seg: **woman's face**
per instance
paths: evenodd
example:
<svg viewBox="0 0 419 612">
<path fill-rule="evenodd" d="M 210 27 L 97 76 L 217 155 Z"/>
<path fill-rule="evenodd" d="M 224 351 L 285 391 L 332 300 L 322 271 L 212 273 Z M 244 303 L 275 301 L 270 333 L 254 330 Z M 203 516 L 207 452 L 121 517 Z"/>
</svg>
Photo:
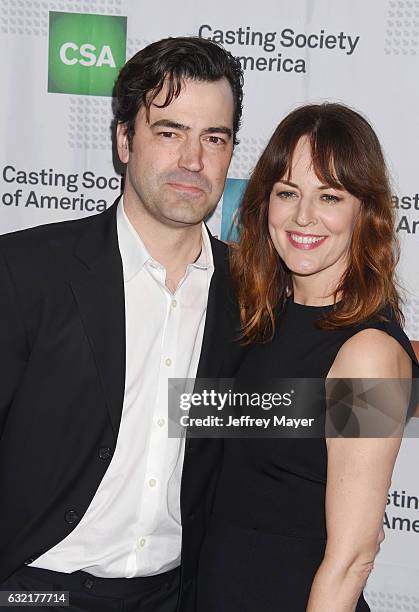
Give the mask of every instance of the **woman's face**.
<svg viewBox="0 0 419 612">
<path fill-rule="evenodd" d="M 313 171 L 310 144 L 307 138 L 303 137 L 298 142 L 293 156 L 290 177 L 283 177 L 274 185 L 270 195 L 268 219 L 270 237 L 278 253 L 290 271 L 295 275 L 317 277 L 319 281 L 319 288 L 327 289 L 338 282 L 347 267 L 349 251 L 353 230 L 360 206 L 360 201 L 344 189 L 336 189 L 322 183 Z"/>
</svg>

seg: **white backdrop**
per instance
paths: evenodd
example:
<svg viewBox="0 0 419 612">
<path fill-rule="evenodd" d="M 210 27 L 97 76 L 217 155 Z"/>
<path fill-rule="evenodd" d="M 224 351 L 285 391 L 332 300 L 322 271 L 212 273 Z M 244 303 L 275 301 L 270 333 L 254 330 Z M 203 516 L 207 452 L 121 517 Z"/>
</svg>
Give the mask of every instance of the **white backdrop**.
<svg viewBox="0 0 419 612">
<path fill-rule="evenodd" d="M 110 135 L 111 101 L 109 95 L 70 94 L 71 86 L 62 77 L 67 65 L 58 66 L 54 75 L 53 34 L 63 35 L 50 19 L 50 13 L 79 13 L 84 24 L 86 14 L 126 17 L 126 58 L 151 41 L 171 35 L 200 35 L 218 40 L 242 60 L 245 70 L 245 108 L 239 144 L 235 152 L 224 197 L 209 224 L 214 233 L 225 237 L 244 182 L 276 124 L 288 111 L 305 102 L 341 101 L 362 112 L 373 124 L 384 147 L 393 180 L 395 205 L 398 212 L 398 234 L 403 251 L 398 272 L 405 290 L 406 331 L 412 340 L 419 340 L 419 276 L 416 269 L 419 252 L 419 204 L 417 144 L 419 140 L 419 0 L 339 0 L 261 0 L 257 2 L 245 0 L 184 0 L 180 3 L 165 0 L 152 4 L 139 0 L 0 0 L 0 25 L 3 60 L 0 66 L 2 93 L 0 104 L 1 140 L 0 151 L 0 233 L 98 212 L 111 204 L 119 191 L 119 180 L 113 169 Z M 416 472 L 419 454 L 417 439 L 404 440 L 395 472 L 386 513 L 386 539 L 366 591 L 373 611 L 419 611 L 419 482 Z M 99 46 L 92 66 L 89 54 L 82 55 L 80 40 L 64 54 L 64 61 L 73 62 L 80 71 L 97 75 L 113 65 L 108 54 L 108 67 L 99 65 Z M 104 30 L 102 43 L 114 49 Z"/>
</svg>

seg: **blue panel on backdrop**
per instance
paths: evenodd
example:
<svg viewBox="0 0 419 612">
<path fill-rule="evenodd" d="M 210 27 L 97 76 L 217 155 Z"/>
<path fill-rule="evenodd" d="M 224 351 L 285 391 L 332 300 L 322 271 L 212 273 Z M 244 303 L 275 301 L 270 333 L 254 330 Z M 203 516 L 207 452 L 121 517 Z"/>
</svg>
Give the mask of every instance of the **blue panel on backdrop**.
<svg viewBox="0 0 419 612">
<path fill-rule="evenodd" d="M 225 185 L 223 197 L 222 210 L 221 233 L 221 239 L 228 241 L 238 241 L 238 229 L 237 222 L 238 210 L 248 181 L 245 179 L 227 179 Z"/>
</svg>

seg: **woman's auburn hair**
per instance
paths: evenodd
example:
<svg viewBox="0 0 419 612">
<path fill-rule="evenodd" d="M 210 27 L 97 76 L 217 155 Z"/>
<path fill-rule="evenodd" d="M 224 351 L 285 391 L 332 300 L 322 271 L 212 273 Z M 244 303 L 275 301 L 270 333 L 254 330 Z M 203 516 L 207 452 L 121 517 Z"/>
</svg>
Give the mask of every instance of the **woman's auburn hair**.
<svg viewBox="0 0 419 612">
<path fill-rule="evenodd" d="M 360 114 L 341 104 L 324 103 L 320 105 L 307 105 L 294 110 L 278 125 L 251 176 L 242 200 L 239 219 L 240 237 L 238 245 L 234 245 L 231 252 L 231 272 L 240 305 L 241 337 L 245 344 L 272 339 L 275 329 L 275 311 L 283 308 L 292 288 L 291 274 L 277 253 L 269 233 L 268 224 L 269 199 L 274 184 L 283 177 L 290 178 L 293 154 L 299 140 L 306 136 L 311 146 L 313 168 L 318 178 L 331 187 L 345 189 L 360 201 L 360 209 L 354 228 L 350 246 L 348 266 L 333 295 L 336 307 L 319 323 L 323 329 L 334 329 L 356 325 L 379 313 L 385 305 L 389 305 L 399 323 L 403 322 L 395 274 L 399 253 L 395 232 L 395 216 L 386 166 L 380 144 L 374 130 Z"/>
</svg>

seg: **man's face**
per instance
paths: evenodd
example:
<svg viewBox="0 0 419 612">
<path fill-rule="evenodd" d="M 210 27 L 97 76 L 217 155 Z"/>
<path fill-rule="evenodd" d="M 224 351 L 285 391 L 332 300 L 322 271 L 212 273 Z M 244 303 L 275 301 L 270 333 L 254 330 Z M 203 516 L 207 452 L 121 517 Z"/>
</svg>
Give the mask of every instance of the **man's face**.
<svg viewBox="0 0 419 612">
<path fill-rule="evenodd" d="M 174 227 L 197 225 L 215 208 L 221 197 L 233 149 L 233 118 L 234 106 L 231 88 L 226 78 L 215 82 L 203 82 L 186 80 L 179 95 L 167 107 L 159 108 L 166 98 L 166 85 L 151 104 L 148 122 L 144 107 L 140 108 L 136 118 L 135 131 L 130 151 L 124 125 L 118 125 L 117 136 L 118 153 L 122 161 L 127 164 L 124 196 L 129 202 L 130 210 L 138 206 L 161 223 Z"/>
</svg>

